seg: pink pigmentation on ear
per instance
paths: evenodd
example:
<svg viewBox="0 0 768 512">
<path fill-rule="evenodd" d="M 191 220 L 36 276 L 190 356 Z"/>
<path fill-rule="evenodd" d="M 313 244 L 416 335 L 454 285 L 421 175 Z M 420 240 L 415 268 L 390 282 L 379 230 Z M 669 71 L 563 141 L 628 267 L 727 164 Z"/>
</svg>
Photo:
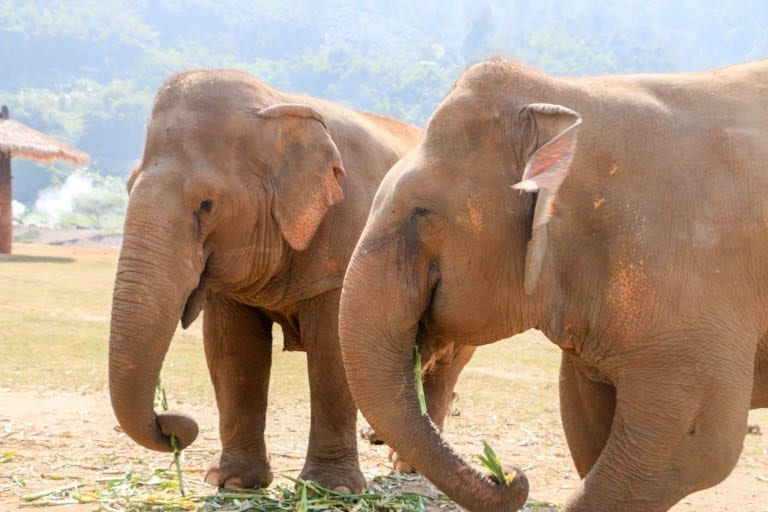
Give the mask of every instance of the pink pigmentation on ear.
<svg viewBox="0 0 768 512">
<path fill-rule="evenodd" d="M 538 191 L 540 187 L 538 183 L 534 180 L 526 179 L 528 180 L 523 180 L 511 186 L 511 188 L 527 192 L 533 192 Z"/>
</svg>

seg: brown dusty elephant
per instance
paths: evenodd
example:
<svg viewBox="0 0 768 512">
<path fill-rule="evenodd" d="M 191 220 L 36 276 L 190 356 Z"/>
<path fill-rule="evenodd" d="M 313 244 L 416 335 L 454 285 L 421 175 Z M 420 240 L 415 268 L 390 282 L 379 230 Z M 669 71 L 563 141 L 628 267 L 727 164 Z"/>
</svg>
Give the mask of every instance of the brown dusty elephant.
<svg viewBox="0 0 768 512">
<path fill-rule="evenodd" d="M 149 124 L 143 159 L 128 181 L 130 196 L 114 291 L 109 351 L 109 385 L 114 412 L 124 431 L 139 444 L 155 450 L 170 451 L 169 435 L 177 435 L 183 448 L 194 441 L 198 425 L 186 415 L 153 411 L 153 389 L 179 319 L 186 328 L 204 308 L 204 346 L 220 417 L 221 455 L 208 469 L 206 481 L 224 487 L 266 486 L 272 479 L 264 432 L 272 349 L 272 323 L 282 326 L 286 350 L 303 350 L 307 354 L 311 399 L 311 423 L 307 457 L 300 476 L 331 488 L 362 489 L 365 483 L 358 464 L 355 432 L 356 410 L 348 390 L 338 345 L 338 304 L 344 272 L 367 215 L 375 190 L 386 171 L 417 142 L 421 130 L 392 119 L 358 112 L 319 99 L 277 91 L 244 72 L 219 70 L 189 72 L 172 77 L 158 92 Z M 431 386 L 430 413 L 441 423 L 452 390 Z"/>
<path fill-rule="evenodd" d="M 351 393 L 365 417 L 390 445 L 459 504 L 471 511 L 516 511 L 526 500 L 527 480 L 519 473 L 511 485 L 499 485 L 467 466 L 419 411 L 411 372 L 413 346 L 440 347 L 447 339 L 478 346 L 536 327 L 562 349 L 560 388 L 562 421 L 575 465 L 584 482 L 564 507 L 569 512 L 665 511 L 688 493 L 717 484 L 730 473 L 740 454 L 749 409 L 768 405 L 768 60 L 696 74 L 555 78 L 508 61 L 481 62 L 467 70 L 432 116 L 417 147 L 393 167 L 382 182 L 346 274 L 340 308 L 340 342 Z"/>
</svg>

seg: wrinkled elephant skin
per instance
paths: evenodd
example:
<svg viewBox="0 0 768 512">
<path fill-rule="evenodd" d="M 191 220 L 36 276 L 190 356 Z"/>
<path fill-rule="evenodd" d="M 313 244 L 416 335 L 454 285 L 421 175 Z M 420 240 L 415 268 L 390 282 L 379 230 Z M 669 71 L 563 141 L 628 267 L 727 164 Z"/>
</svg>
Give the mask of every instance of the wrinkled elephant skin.
<svg viewBox="0 0 768 512">
<path fill-rule="evenodd" d="M 488 61 L 469 68 L 433 114 L 417 147 L 391 169 L 378 189 L 369 218 L 347 269 L 340 307 L 340 342 L 351 393 L 367 421 L 395 450 L 468 511 L 515 511 L 525 500 L 524 476 L 516 477 L 517 487 L 494 484 L 463 462 L 419 411 L 411 370 L 414 343 L 438 352 L 445 341 L 477 347 L 536 327 L 563 350 L 560 377 L 561 414 L 568 444 L 582 483 L 565 506 L 567 512 L 665 511 L 689 493 L 717 484 L 729 474 L 740 456 L 749 409 L 768 405 L 768 60 L 697 74 L 555 78 L 509 61 Z"/>
<path fill-rule="evenodd" d="M 307 456 L 300 477 L 333 488 L 359 491 L 366 485 L 358 465 L 355 429 L 356 411 L 347 386 L 338 344 L 338 304 L 344 272 L 379 182 L 387 170 L 416 143 L 420 130 L 392 119 L 356 112 L 326 101 L 279 92 L 245 73 L 223 70 L 186 72 L 170 79 L 159 89 L 149 123 L 143 159 L 128 180 L 130 198 L 115 285 L 110 333 L 109 378 L 113 409 L 125 433 L 145 447 L 170 451 L 169 435 L 176 435 L 183 448 L 197 436 L 197 424 L 184 414 L 153 411 L 153 392 L 167 349 L 180 319 L 185 328 L 204 310 L 204 347 L 220 415 L 221 456 L 210 465 L 206 481 L 222 487 L 268 486 L 272 479 L 264 432 L 272 349 L 272 323 L 281 324 L 287 350 L 303 350 L 307 354 L 311 399 L 311 422 Z"/>
</svg>

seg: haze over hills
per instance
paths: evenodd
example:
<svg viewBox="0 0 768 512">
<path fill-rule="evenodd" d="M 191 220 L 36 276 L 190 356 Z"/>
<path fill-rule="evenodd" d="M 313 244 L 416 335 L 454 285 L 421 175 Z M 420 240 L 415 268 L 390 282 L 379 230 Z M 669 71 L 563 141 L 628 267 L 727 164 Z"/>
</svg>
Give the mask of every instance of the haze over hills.
<svg viewBox="0 0 768 512">
<path fill-rule="evenodd" d="M 714 4 L 697 0 L 618 0 L 610 3 L 593 0 L 458 0 L 454 1 L 358 0 L 272 0 L 220 2 L 216 0 L 80 0 L 58 1 L 0 0 L 0 62 L 4 71 L 0 86 L 0 103 L 9 105 L 11 116 L 86 151 L 92 156 L 89 173 L 123 180 L 141 154 L 146 120 L 156 88 L 172 73 L 198 67 L 233 67 L 249 71 L 279 88 L 324 97 L 358 109 L 374 111 L 422 124 L 466 65 L 491 55 L 517 59 L 551 73 L 575 75 L 628 72 L 663 72 L 705 69 L 768 56 L 768 3 L 763 0 L 725 0 Z M 16 159 L 14 163 L 14 195 L 20 201 L 32 205 L 41 190 L 71 174 L 72 167 L 42 167 Z"/>
</svg>

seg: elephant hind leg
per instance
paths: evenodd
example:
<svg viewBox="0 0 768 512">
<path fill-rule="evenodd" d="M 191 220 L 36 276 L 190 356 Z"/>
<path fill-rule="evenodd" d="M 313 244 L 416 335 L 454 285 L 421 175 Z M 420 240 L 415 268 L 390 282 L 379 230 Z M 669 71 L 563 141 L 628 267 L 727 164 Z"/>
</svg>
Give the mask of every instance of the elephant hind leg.
<svg viewBox="0 0 768 512">
<path fill-rule="evenodd" d="M 338 307 L 340 290 L 336 290 L 321 298 L 301 312 L 299 318 L 301 329 L 302 342 L 306 349 L 311 403 L 311 415 L 310 432 L 306 460 L 299 479 L 314 481 L 327 488 L 341 491 L 358 493 L 367 487 L 358 462 L 356 431 L 357 410 L 348 387 L 338 341 Z"/>
</svg>

